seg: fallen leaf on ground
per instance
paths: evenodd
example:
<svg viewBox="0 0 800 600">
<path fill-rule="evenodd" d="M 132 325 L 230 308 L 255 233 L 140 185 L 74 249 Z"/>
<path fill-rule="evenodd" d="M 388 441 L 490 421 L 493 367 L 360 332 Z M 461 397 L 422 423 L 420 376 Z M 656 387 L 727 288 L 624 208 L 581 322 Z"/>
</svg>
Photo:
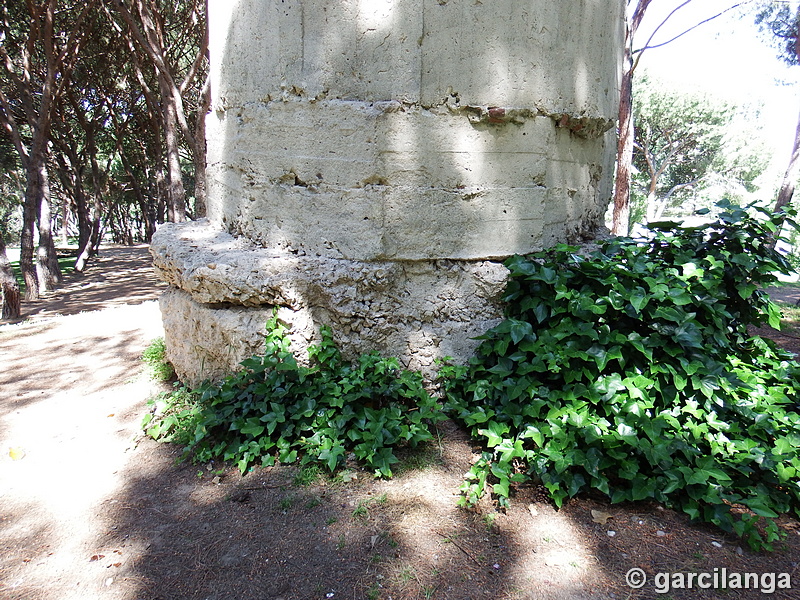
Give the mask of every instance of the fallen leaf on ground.
<svg viewBox="0 0 800 600">
<path fill-rule="evenodd" d="M 593 509 L 591 512 L 593 522 L 604 525 L 610 519 L 614 516 L 605 512 Z"/>
</svg>

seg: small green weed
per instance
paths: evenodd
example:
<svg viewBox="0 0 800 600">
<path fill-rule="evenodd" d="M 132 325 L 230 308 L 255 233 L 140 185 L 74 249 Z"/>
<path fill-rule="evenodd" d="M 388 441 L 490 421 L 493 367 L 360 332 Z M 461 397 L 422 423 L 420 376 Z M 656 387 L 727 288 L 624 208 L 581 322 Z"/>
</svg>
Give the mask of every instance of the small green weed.
<svg viewBox="0 0 800 600">
<path fill-rule="evenodd" d="M 402 569 L 399 575 L 399 579 L 401 583 L 406 584 L 410 582 L 415 579 L 415 574 L 411 568 L 405 567 L 407 568 Z"/>
<path fill-rule="evenodd" d="M 368 518 L 369 514 L 368 508 L 371 501 L 371 498 L 366 500 L 360 500 L 357 505 L 355 509 L 351 513 L 352 518 Z"/>
<path fill-rule="evenodd" d="M 294 497 L 290 495 L 288 496 L 284 496 L 280 501 L 279 505 L 281 509 L 285 511 L 291 508 L 294 502 Z"/>
<path fill-rule="evenodd" d="M 155 338 L 147 347 L 143 352 L 141 359 L 149 368 L 151 380 L 159 381 L 169 381 L 175 374 L 172 365 L 167 361 L 165 343 L 163 338 Z"/>
<path fill-rule="evenodd" d="M 293 479 L 293 484 L 297 487 L 306 487 L 315 483 L 319 479 L 322 474 L 320 467 L 316 464 L 308 464 L 301 467 Z"/>
<path fill-rule="evenodd" d="M 369 518 L 369 507 L 375 504 L 384 505 L 388 502 L 388 497 L 385 493 L 377 497 L 371 498 L 360 499 L 352 513 L 353 518 Z"/>
<path fill-rule="evenodd" d="M 149 409 L 142 421 L 141 426 L 148 436 L 160 441 L 187 444 L 192 441 L 192 430 L 200 413 L 200 408 L 198 404 L 198 395 L 187 388 L 176 382 L 173 392 L 162 392 L 147 401 Z"/>
</svg>

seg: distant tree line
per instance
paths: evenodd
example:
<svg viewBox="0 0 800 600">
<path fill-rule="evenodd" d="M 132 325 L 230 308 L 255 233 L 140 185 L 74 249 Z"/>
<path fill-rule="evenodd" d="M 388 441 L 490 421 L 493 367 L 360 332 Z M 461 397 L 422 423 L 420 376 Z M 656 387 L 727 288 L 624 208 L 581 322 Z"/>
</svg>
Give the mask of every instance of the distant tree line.
<svg viewBox="0 0 800 600">
<path fill-rule="evenodd" d="M 721 10 L 694 24 L 687 29 L 663 41 L 654 41 L 664 25 L 683 8 L 692 3 L 701 4 L 702 0 L 672 0 L 667 17 L 653 30 L 649 38 L 642 44 L 636 34 L 653 0 L 626 0 L 625 32 L 618 124 L 616 173 L 612 212 L 612 234 L 627 235 L 631 224 L 637 220 L 644 220 L 635 208 L 637 192 L 641 209 L 641 182 L 643 173 L 649 187 L 644 204 L 647 220 L 659 216 L 670 202 L 674 202 L 673 194 L 697 189 L 717 169 L 722 169 L 725 179 L 737 174 L 743 187 L 749 187 L 756 175 L 757 160 L 729 144 L 725 150 L 736 154 L 727 165 L 720 164 L 722 138 L 718 133 L 720 125 L 730 121 L 730 107 L 718 105 L 719 113 L 715 115 L 713 105 L 704 106 L 689 98 L 679 98 L 677 103 L 689 109 L 690 117 L 676 127 L 678 113 L 669 110 L 670 99 L 665 105 L 663 95 L 644 90 L 646 100 L 637 107 L 634 102 L 634 75 L 644 52 L 667 45 L 697 28 L 732 11 L 737 11 L 741 18 L 753 18 L 760 28 L 766 42 L 774 46 L 780 59 L 792 67 L 800 64 L 800 3 L 795 0 L 730 0 Z M 791 201 L 800 169 L 800 122 L 798 122 L 792 154 L 774 204 L 777 211 Z M 709 127 L 700 126 L 706 131 L 691 131 L 688 139 L 675 136 L 691 130 L 685 126 L 702 119 Z M 634 123 L 649 110 L 653 110 L 653 119 L 639 127 Z M 661 165 L 656 164 L 658 151 L 664 151 L 669 160 Z M 667 186 L 667 195 L 658 200 L 657 188 Z M 656 139 L 659 131 L 668 133 L 667 139 Z M 649 138 L 649 147 L 645 147 L 642 142 L 645 137 Z M 704 157 L 699 150 L 708 150 Z"/>
<path fill-rule="evenodd" d="M 74 269 L 82 271 L 104 237 L 123 244 L 149 240 L 158 222 L 183 220 L 205 214 L 205 148 L 204 119 L 210 100 L 208 77 L 206 0 L 21 0 L 0 6 L 0 231 L 0 278 L 5 296 L 14 295 L 5 252 L 6 239 L 18 241 L 26 299 L 37 298 L 41 292 L 51 290 L 61 280 L 55 249 L 55 237 L 75 238 L 79 247 Z M 4 302 L 4 316 L 15 309 Z M 21 205 L 20 223 L 12 222 Z"/>
</svg>

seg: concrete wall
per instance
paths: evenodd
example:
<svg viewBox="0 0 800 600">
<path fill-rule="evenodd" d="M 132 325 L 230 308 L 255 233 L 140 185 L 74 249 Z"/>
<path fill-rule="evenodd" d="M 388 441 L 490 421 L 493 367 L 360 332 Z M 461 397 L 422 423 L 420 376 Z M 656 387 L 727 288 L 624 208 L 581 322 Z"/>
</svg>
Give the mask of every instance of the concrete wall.
<svg viewBox="0 0 800 600">
<path fill-rule="evenodd" d="M 621 2 L 609 0 L 494 0 L 485 3 L 463 0 L 284 0 L 224 0 L 211 3 L 214 104 L 209 121 L 209 217 L 233 233 L 244 235 L 268 247 L 279 246 L 355 260 L 485 259 L 532 251 L 592 230 L 598 223 L 608 201 L 612 168 L 605 133 L 611 129 L 616 112 Z"/>
<path fill-rule="evenodd" d="M 447 355 L 466 361 L 477 343 L 473 338 L 502 319 L 503 257 L 592 236 L 610 199 L 622 34 L 622 2 L 615 0 L 210 0 L 213 109 L 207 118 L 209 221 L 162 227 L 151 244 L 157 270 L 173 287 L 162 299 L 168 355 L 185 382 L 219 376 L 259 349 L 263 323 L 274 306 L 291 329 L 298 356 L 315 339 L 320 324 L 329 324 L 346 357 L 373 350 L 399 357 L 408 366 L 432 374 L 435 359 Z"/>
</svg>

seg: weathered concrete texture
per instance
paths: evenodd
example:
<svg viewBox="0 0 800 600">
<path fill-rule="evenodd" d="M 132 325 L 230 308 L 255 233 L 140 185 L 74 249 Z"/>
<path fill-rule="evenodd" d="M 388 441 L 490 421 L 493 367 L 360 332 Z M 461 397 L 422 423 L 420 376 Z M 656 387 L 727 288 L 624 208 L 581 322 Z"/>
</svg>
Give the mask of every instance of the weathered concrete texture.
<svg viewBox="0 0 800 600">
<path fill-rule="evenodd" d="M 176 288 L 163 299 L 168 353 L 185 380 L 220 374 L 260 348 L 261 330 L 272 306 L 282 307 L 281 318 L 292 325 L 293 344 L 300 355 L 322 324 L 328 324 L 347 357 L 373 350 L 398 356 L 409 366 L 430 374 L 434 359 L 448 354 L 464 362 L 478 343 L 471 339 L 499 321 L 505 273 L 501 258 L 589 236 L 601 221 L 610 197 L 624 3 L 614 0 L 265 0 L 209 0 L 212 111 L 207 118 L 209 223 L 163 227 L 152 245 L 157 271 Z"/>
<path fill-rule="evenodd" d="M 204 221 L 160 227 L 150 244 L 157 274 L 174 287 L 161 298 L 168 355 L 182 380 L 192 383 L 231 372 L 242 359 L 263 351 L 263 331 L 273 307 L 280 307 L 279 318 L 290 327 L 293 349 L 301 360 L 309 343 L 317 339 L 320 324 L 331 326 L 335 339 L 349 358 L 375 349 L 400 358 L 404 364 L 432 376 L 435 359 L 446 356 L 469 357 L 477 344 L 474 339 L 501 319 L 500 298 L 508 271 L 500 264 L 487 261 L 472 263 L 445 260 L 403 263 L 388 261 L 355 264 L 351 261 L 263 249 L 233 237 Z"/>
<path fill-rule="evenodd" d="M 489 123 L 491 112 L 456 108 L 423 109 L 394 103 L 375 104 L 338 100 L 311 102 L 293 99 L 244 108 L 209 123 L 211 137 L 222 141 L 209 154 L 209 216 L 228 230 L 270 247 L 302 248 L 323 255 L 359 260 L 486 259 L 533 251 L 558 240 L 575 239 L 595 229 L 605 203 L 599 201 L 604 137 L 580 138 L 548 117 L 519 111 L 504 122 L 505 114 L 492 117 L 501 124 Z"/>
<path fill-rule="evenodd" d="M 301 248 L 322 255 L 360 260 L 489 259 L 533 251 L 559 240 L 576 239 L 598 227 L 608 202 L 613 165 L 613 144 L 605 144 L 617 110 L 621 4 L 615 0 L 467 2 L 463 0 L 287 0 L 226 2 L 212 2 L 212 68 L 213 110 L 208 120 L 208 216 L 227 230 L 270 247 Z"/>
<path fill-rule="evenodd" d="M 542 0 L 348 0 L 210 0 L 212 87 L 215 107 L 221 110 L 286 97 L 359 99 L 369 102 L 392 100 L 434 107 L 452 97 L 463 105 L 532 107 L 548 114 L 559 112 L 607 118 L 615 112 L 622 26 L 622 4 L 616 0 L 573 0 L 566 2 Z"/>
</svg>

